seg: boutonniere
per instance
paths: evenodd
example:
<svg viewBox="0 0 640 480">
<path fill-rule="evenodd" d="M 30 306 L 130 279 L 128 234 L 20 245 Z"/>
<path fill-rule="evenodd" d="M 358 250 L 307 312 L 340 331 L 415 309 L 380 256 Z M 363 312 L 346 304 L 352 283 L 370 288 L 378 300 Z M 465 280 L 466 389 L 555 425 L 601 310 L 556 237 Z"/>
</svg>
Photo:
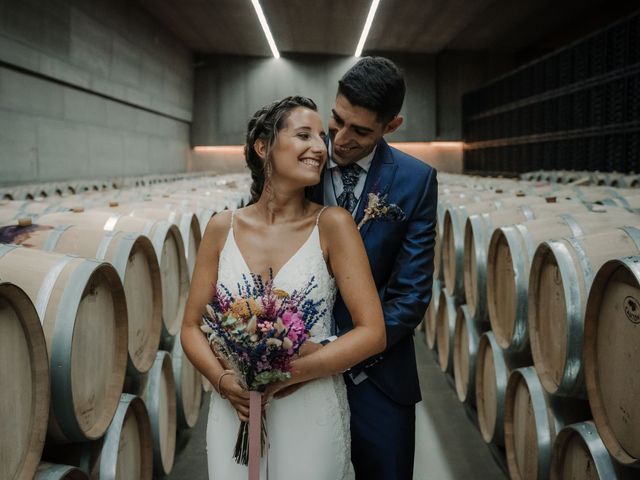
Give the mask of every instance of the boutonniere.
<svg viewBox="0 0 640 480">
<path fill-rule="evenodd" d="M 368 221 L 375 219 L 390 221 L 396 221 L 405 219 L 405 214 L 400 207 L 395 204 L 388 203 L 386 195 L 381 196 L 375 193 L 368 193 L 368 201 L 364 211 L 364 216 L 357 226 L 359 231 Z"/>
</svg>

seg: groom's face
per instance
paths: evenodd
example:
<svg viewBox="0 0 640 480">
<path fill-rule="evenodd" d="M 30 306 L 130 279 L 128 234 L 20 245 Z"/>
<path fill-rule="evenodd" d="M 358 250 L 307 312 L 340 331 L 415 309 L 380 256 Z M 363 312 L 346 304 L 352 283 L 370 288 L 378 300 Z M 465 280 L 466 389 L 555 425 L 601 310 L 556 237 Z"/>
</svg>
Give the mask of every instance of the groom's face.
<svg viewBox="0 0 640 480">
<path fill-rule="evenodd" d="M 363 107 L 352 105 L 345 96 L 338 94 L 329 123 L 329 131 L 333 152 L 333 159 L 338 165 L 343 166 L 355 163 L 370 153 L 383 135 L 385 130 L 385 125 L 378 121 L 376 113 Z"/>
</svg>

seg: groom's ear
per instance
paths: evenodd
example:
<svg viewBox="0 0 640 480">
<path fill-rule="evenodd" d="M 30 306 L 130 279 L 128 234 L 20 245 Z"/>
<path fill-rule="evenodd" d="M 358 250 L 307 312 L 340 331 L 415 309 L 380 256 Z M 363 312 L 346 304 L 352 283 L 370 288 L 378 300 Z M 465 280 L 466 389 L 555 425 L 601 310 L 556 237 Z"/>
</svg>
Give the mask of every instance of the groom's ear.
<svg viewBox="0 0 640 480">
<path fill-rule="evenodd" d="M 254 143 L 253 147 L 258 156 L 263 160 L 267 159 L 266 158 L 266 151 L 267 149 L 265 141 L 262 139 L 257 139 Z"/>
<path fill-rule="evenodd" d="M 383 134 L 384 135 L 392 133 L 398 129 L 402 124 L 404 119 L 402 115 L 397 115 L 385 126 Z"/>
</svg>

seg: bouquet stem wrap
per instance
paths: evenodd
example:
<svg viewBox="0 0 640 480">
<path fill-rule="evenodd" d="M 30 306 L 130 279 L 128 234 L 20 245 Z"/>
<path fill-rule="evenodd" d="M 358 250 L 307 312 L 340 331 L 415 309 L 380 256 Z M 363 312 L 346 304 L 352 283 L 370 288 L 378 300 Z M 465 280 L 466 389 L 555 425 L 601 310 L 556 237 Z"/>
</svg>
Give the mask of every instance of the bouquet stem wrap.
<svg viewBox="0 0 640 480">
<path fill-rule="evenodd" d="M 250 407 L 249 430 L 249 463 L 248 467 L 249 471 L 249 480 L 260 480 L 260 463 L 262 447 L 261 444 L 261 419 L 262 415 L 261 410 L 261 406 L 262 394 L 257 391 L 250 391 Z"/>
</svg>

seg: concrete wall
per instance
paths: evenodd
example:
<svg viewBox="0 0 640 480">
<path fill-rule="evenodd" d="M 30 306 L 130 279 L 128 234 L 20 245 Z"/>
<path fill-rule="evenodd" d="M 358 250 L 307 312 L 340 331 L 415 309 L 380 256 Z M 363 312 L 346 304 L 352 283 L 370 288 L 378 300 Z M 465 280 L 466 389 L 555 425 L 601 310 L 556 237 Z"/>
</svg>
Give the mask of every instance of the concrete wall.
<svg viewBox="0 0 640 480">
<path fill-rule="evenodd" d="M 247 121 L 257 109 L 266 104 L 289 95 L 303 95 L 312 98 L 318 105 L 323 121 L 327 121 L 334 102 L 338 80 L 355 61 L 355 57 L 341 57 L 314 55 L 306 55 L 279 59 L 220 56 L 204 57 L 198 64 L 195 75 L 195 99 L 192 145 L 238 145 L 244 142 Z M 410 141 L 434 138 L 436 129 L 435 111 L 435 70 L 433 57 L 422 57 L 418 62 L 415 56 L 393 58 L 406 73 L 407 93 L 402 113 L 406 119 L 401 128 L 389 138 L 394 141 Z"/>
<path fill-rule="evenodd" d="M 353 57 L 344 57 L 313 55 L 301 55 L 281 59 L 222 56 L 209 56 L 199 60 L 195 75 L 195 102 L 192 145 L 235 145 L 243 143 L 247 119 L 261 106 L 288 95 L 300 94 L 313 98 L 318 104 L 321 117 L 327 122 L 335 96 L 338 79 L 357 60 Z M 463 93 L 484 83 L 513 66 L 511 60 L 504 56 L 490 56 L 464 52 L 445 52 L 437 56 L 409 54 L 382 53 L 394 61 L 403 70 L 407 85 L 407 92 L 402 113 L 406 119 L 401 128 L 387 139 L 397 142 L 420 142 L 438 140 L 461 140 L 461 97 Z"/>
<path fill-rule="evenodd" d="M 0 0 L 0 166 L 1 184 L 151 173 L 186 171 L 190 153 L 189 138 L 193 96 L 193 74 L 191 53 L 135 2 L 119 0 Z"/>
</svg>

